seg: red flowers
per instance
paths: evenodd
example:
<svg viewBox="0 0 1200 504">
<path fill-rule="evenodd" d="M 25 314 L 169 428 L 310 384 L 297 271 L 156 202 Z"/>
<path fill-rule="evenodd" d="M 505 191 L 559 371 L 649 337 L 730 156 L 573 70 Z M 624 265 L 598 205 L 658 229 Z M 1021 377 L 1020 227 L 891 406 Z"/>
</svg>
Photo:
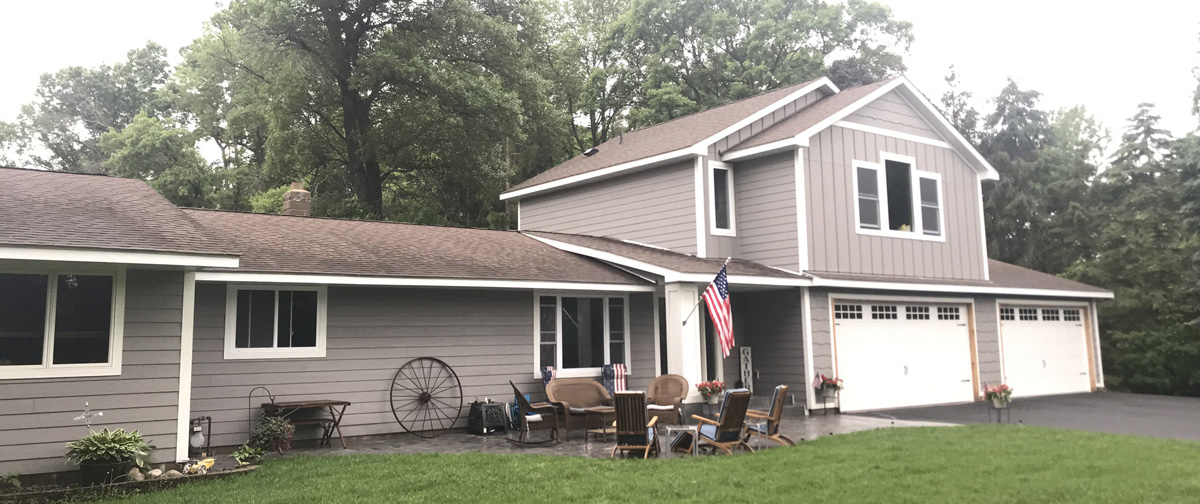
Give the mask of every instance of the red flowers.
<svg viewBox="0 0 1200 504">
<path fill-rule="evenodd" d="M 1011 400 L 1013 389 L 1005 384 L 1001 384 L 993 387 L 985 386 L 983 391 L 985 400 L 991 400 L 998 399 L 999 401 L 1007 403 Z"/>
<path fill-rule="evenodd" d="M 820 374 L 813 382 L 813 388 L 817 390 L 841 390 L 843 387 L 843 382 L 841 379 Z"/>
<path fill-rule="evenodd" d="M 712 396 L 720 394 L 725 391 L 725 385 L 723 382 L 716 380 L 706 382 L 702 382 L 695 385 L 698 391 L 706 400 Z"/>
</svg>

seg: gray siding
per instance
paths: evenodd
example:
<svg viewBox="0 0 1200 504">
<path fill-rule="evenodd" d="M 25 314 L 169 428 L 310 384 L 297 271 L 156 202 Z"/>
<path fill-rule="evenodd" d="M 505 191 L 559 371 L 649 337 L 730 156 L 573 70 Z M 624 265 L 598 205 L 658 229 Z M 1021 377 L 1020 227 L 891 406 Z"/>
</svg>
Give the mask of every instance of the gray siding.
<svg viewBox="0 0 1200 504">
<path fill-rule="evenodd" d="M 595 235 L 630 240 L 662 247 L 685 253 L 696 253 L 695 160 L 689 159 L 677 163 L 549 194 L 529 197 L 520 201 L 520 229 Z"/>
<path fill-rule="evenodd" d="M 12 472 L 31 474 L 75 470 L 64 459 L 65 444 L 88 434 L 84 423 L 72 420 L 82 412 L 86 400 L 92 409 L 104 413 L 92 427 L 138 429 L 150 443 L 158 447 L 152 456 L 155 462 L 173 461 L 176 437 L 183 282 L 183 272 L 129 270 L 126 275 L 125 314 L 121 376 L 0 381 L 0 474 Z"/>
<path fill-rule="evenodd" d="M 744 293 L 740 300 L 742 305 L 749 307 L 746 311 L 748 323 L 742 334 L 751 334 L 753 367 L 758 373 L 755 382 L 755 394 L 766 398 L 775 386 L 782 384 L 789 386 L 789 393 L 799 399 L 807 392 L 804 355 L 802 298 L 800 289 Z"/>
<path fill-rule="evenodd" d="M 895 91 L 891 91 L 846 117 L 845 121 L 887 129 L 934 139 L 942 139 L 939 135 L 924 119 L 919 113 L 915 110 Z"/>
<path fill-rule="evenodd" d="M 1003 383 L 997 300 L 995 298 L 987 297 L 975 297 L 975 319 L 976 345 L 980 386 L 987 384 L 994 385 Z"/>
<path fill-rule="evenodd" d="M 739 163 L 734 167 L 736 216 L 740 258 L 794 271 L 799 269 L 797 214 L 795 191 L 795 153 L 790 151 Z"/>
<path fill-rule="evenodd" d="M 653 293 L 637 293 L 629 295 L 630 309 L 630 334 L 635 336 L 629 341 L 631 360 L 628 367 L 631 374 L 627 381 L 628 390 L 647 390 L 650 383 L 657 375 L 657 364 L 655 351 L 656 343 L 655 339 L 654 298 Z"/>
<path fill-rule="evenodd" d="M 817 101 L 825 96 L 822 91 L 818 90 L 802 96 L 726 137 L 717 141 L 710 147 L 709 152 L 710 157 L 716 157 L 734 147 L 739 143 L 744 141 Z"/>
<path fill-rule="evenodd" d="M 328 287 L 327 353 L 325 359 L 223 360 L 225 284 L 200 284 L 197 288 L 197 303 L 192 403 L 193 415 L 213 416 L 213 446 L 238 445 L 247 439 L 247 394 L 256 386 L 267 386 L 279 401 L 319 398 L 336 398 L 351 401 L 343 420 L 342 433 L 346 436 L 403 433 L 389 406 L 390 383 L 398 368 L 414 357 L 437 357 L 453 367 L 463 386 L 464 406 L 456 426 L 464 427 L 469 403 L 476 398 L 507 402 L 511 396 L 510 380 L 535 398 L 544 394 L 540 380 L 533 376 L 533 293 L 528 292 L 445 289 Z M 652 306 L 645 305 L 649 295 L 631 296 L 631 338 L 634 377 L 639 380 L 654 370 L 642 370 L 644 349 L 648 347 L 653 362 Z M 301 427 L 296 438 L 309 440 L 318 436 L 317 427 Z M 267 400 L 260 391 L 253 401 L 253 407 Z"/>
<path fill-rule="evenodd" d="M 805 151 L 806 200 L 808 221 L 810 269 L 815 271 L 910 277 L 983 280 L 985 255 L 982 250 L 979 199 L 979 183 L 975 172 L 951 149 L 831 126 L 814 137 Z M 942 242 L 863 235 L 856 232 L 853 160 L 877 162 L 881 151 L 915 157 L 917 170 L 941 174 L 946 241 Z"/>
</svg>

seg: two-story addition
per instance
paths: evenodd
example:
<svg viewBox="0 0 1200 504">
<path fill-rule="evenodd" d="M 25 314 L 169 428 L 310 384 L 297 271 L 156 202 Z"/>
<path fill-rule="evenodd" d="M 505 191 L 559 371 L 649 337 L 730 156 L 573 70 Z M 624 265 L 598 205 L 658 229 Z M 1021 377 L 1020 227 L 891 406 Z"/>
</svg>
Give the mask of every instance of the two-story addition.
<svg viewBox="0 0 1200 504">
<path fill-rule="evenodd" d="M 351 402 L 339 427 L 346 437 L 404 432 L 397 422 L 416 407 L 392 402 L 397 369 L 411 359 L 432 356 L 455 368 L 465 398 L 511 398 L 510 380 L 533 395 L 542 393 L 541 369 L 553 365 L 561 376 L 600 377 L 602 366 L 623 363 L 636 390 L 664 372 L 683 375 L 692 384 L 715 378 L 764 392 L 781 383 L 809 407 L 855 411 L 979 400 L 983 385 L 1006 383 L 1025 396 L 1091 391 L 1103 386 L 1094 303 L 1111 292 L 987 259 L 980 184 L 997 177 L 994 170 L 903 77 L 840 92 L 827 78 L 803 83 L 622 135 L 504 192 L 519 210 L 519 231 L 497 231 L 307 217 L 308 194 L 298 185 L 285 197 L 285 216 L 175 208 L 141 180 L 0 168 L 0 473 L 64 472 L 63 445 L 86 433 L 76 418 L 85 403 L 105 413 L 97 425 L 141 430 L 158 449 L 152 456 L 160 463 L 187 460 L 191 418 L 212 417 L 211 445 L 233 447 L 247 440 L 253 391 L 264 386 L 280 401 L 334 398 Z M 699 297 L 728 258 L 736 352 L 723 359 Z M 808 386 L 820 374 L 843 378 L 846 388 L 835 401 L 819 401 Z M 299 426 L 299 439 L 320 437 L 319 426 Z M 465 426 L 466 406 L 450 423 Z"/>
</svg>

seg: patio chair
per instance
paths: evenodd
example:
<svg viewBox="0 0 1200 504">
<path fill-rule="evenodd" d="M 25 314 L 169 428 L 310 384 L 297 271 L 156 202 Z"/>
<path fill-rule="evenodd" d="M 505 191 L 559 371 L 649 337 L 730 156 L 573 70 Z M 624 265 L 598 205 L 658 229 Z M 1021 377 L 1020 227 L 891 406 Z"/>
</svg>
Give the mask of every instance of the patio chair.
<svg viewBox="0 0 1200 504">
<path fill-rule="evenodd" d="M 660 452 L 659 441 L 655 426 L 659 417 L 653 417 L 647 423 L 646 396 L 644 392 L 632 392 L 622 391 L 617 393 L 615 400 L 616 419 L 614 423 L 617 441 L 609 458 L 613 458 L 618 451 L 640 451 L 646 460 L 652 452 L 657 456 Z"/>
<path fill-rule="evenodd" d="M 659 417 L 661 423 L 673 425 L 681 423 L 682 417 L 682 401 L 687 397 L 689 390 L 689 385 L 685 377 L 675 374 L 665 374 L 654 379 L 648 387 L 647 394 L 648 409 L 655 415 Z"/>
<path fill-rule="evenodd" d="M 612 399 L 608 392 L 600 382 L 589 378 L 558 378 L 548 383 L 545 388 L 549 403 L 558 409 L 568 440 L 572 430 L 582 427 L 587 430 L 587 408 L 612 405 Z"/>
<path fill-rule="evenodd" d="M 778 385 L 775 389 L 771 404 L 767 411 L 755 410 L 747 410 L 746 417 L 754 420 L 765 421 L 765 424 L 761 423 L 749 424 L 747 428 L 745 441 L 749 441 L 751 436 L 761 437 L 777 443 L 783 446 L 792 446 L 796 445 L 791 439 L 779 432 L 782 415 L 788 387 L 787 385 Z"/>
<path fill-rule="evenodd" d="M 507 438 L 509 442 L 526 446 L 545 445 L 552 443 L 560 443 L 558 416 L 554 407 L 547 403 L 530 404 L 523 394 L 512 381 L 510 381 L 518 406 L 520 421 L 520 432 L 519 439 L 515 440 Z M 532 430 L 550 430 L 550 439 L 534 442 L 528 440 Z"/>
<path fill-rule="evenodd" d="M 744 421 L 751 396 L 751 392 L 746 389 L 734 389 L 725 392 L 721 409 L 718 415 L 719 420 L 714 420 L 698 415 L 691 416 L 700 423 L 698 430 L 698 443 L 706 444 L 727 454 L 732 454 L 732 448 L 741 447 L 751 452 L 755 451 L 744 439 L 746 428 Z"/>
</svg>

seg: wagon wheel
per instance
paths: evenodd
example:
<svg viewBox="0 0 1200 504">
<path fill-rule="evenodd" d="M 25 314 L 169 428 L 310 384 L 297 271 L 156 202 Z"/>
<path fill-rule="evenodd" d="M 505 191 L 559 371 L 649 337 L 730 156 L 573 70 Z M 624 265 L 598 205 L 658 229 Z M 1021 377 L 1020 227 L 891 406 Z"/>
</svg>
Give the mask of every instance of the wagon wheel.
<svg viewBox="0 0 1200 504">
<path fill-rule="evenodd" d="M 402 366 L 391 381 L 390 404 L 393 414 L 401 426 L 409 433 L 424 438 L 431 438 L 451 428 L 460 415 L 463 403 L 461 385 L 456 374 L 450 366 L 436 358 L 423 357 L 411 360 Z"/>
</svg>

